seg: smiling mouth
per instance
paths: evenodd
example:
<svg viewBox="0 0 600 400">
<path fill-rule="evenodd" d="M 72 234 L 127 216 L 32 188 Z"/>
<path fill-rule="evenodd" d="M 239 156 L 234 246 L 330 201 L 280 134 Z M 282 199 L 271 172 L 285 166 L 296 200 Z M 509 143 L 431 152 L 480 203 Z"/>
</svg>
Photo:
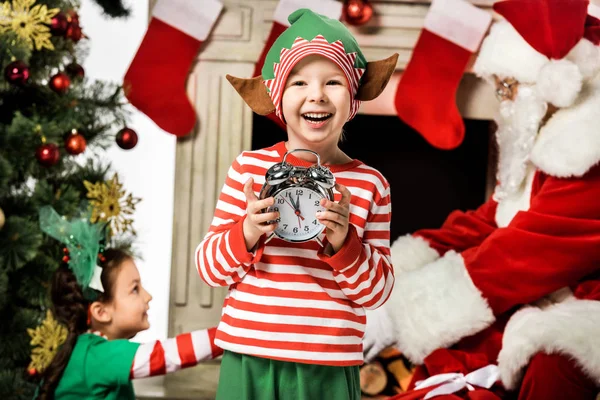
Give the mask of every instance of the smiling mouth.
<svg viewBox="0 0 600 400">
<path fill-rule="evenodd" d="M 301 116 L 306 120 L 310 122 L 317 123 L 325 121 L 329 119 L 334 115 L 330 113 L 306 113 Z"/>
</svg>

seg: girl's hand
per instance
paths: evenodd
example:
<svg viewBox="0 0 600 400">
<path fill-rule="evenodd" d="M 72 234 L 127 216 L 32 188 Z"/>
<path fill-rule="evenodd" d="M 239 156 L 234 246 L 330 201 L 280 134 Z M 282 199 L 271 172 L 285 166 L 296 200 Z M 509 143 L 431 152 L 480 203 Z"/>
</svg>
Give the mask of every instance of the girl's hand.
<svg viewBox="0 0 600 400">
<path fill-rule="evenodd" d="M 274 198 L 272 197 L 260 200 L 255 194 L 253 190 L 253 179 L 251 178 L 246 181 L 243 188 L 246 199 L 246 210 L 247 216 L 243 224 L 243 231 L 247 250 L 251 252 L 262 235 L 270 233 L 275 230 L 277 223 L 267 224 L 268 221 L 276 221 L 279 217 L 279 212 L 275 212 L 263 213 L 262 210 L 274 204 Z"/>
<path fill-rule="evenodd" d="M 339 203 L 333 202 L 327 199 L 322 199 L 320 204 L 327 210 L 316 213 L 316 217 L 322 224 L 326 226 L 326 236 L 331 246 L 334 254 L 342 247 L 348 233 L 349 223 L 349 209 L 351 194 L 349 190 L 344 186 L 336 182 L 335 188 L 343 195 Z"/>
</svg>

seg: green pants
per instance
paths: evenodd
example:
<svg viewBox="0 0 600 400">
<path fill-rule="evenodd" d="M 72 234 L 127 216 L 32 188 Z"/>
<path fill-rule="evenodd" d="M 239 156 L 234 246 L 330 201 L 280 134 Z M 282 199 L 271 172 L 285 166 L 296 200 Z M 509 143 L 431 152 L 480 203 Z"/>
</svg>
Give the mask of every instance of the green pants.
<svg viewBox="0 0 600 400">
<path fill-rule="evenodd" d="M 287 362 L 256 357 L 225 351 L 221 362 L 220 375 L 216 398 L 218 400 L 360 400 L 361 397 L 358 366 L 341 367 Z"/>
</svg>

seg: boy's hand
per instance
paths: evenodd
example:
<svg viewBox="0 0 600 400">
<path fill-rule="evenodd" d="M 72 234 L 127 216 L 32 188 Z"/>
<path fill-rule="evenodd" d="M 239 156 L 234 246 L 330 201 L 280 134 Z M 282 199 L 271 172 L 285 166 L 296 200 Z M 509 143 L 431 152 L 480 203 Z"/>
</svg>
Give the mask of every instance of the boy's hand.
<svg viewBox="0 0 600 400">
<path fill-rule="evenodd" d="M 326 235 L 334 253 L 336 253 L 342 246 L 345 241 L 348 232 L 349 224 L 349 209 L 351 194 L 349 190 L 344 186 L 336 182 L 335 188 L 343 195 L 338 204 L 327 199 L 321 199 L 321 205 L 327 210 L 316 213 L 316 217 L 322 224 L 326 226 Z"/>
<path fill-rule="evenodd" d="M 276 221 L 279 217 L 279 212 L 275 212 L 263 213 L 262 210 L 274 204 L 274 198 L 272 197 L 260 200 L 255 194 L 253 190 L 253 179 L 251 178 L 246 181 L 243 188 L 246 199 L 246 210 L 247 216 L 243 224 L 243 231 L 247 250 L 251 251 L 255 246 L 258 241 L 263 234 L 267 234 L 273 232 L 278 223 L 267 224 L 268 221 Z"/>
</svg>

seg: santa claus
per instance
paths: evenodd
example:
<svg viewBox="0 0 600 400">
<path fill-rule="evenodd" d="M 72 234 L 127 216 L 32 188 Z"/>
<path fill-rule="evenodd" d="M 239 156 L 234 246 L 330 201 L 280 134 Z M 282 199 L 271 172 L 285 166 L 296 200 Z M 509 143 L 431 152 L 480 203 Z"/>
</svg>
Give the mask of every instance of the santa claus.
<svg viewBox="0 0 600 400">
<path fill-rule="evenodd" d="M 453 212 L 440 229 L 419 231 L 395 240 L 391 249 L 396 281 L 390 300 L 379 310 L 367 311 L 366 360 L 370 360 L 382 349 L 393 344 L 418 366 L 409 392 L 397 398 L 429 398 L 437 396 L 497 399 L 512 396 L 522 399 L 595 399 L 600 386 L 600 79 L 599 20 L 587 15 L 588 2 L 583 0 L 508 0 L 495 3 L 493 9 L 499 16 L 484 39 L 473 70 L 493 85 L 500 100 L 496 134 L 499 152 L 498 183 L 492 198 L 475 211 Z"/>
</svg>

